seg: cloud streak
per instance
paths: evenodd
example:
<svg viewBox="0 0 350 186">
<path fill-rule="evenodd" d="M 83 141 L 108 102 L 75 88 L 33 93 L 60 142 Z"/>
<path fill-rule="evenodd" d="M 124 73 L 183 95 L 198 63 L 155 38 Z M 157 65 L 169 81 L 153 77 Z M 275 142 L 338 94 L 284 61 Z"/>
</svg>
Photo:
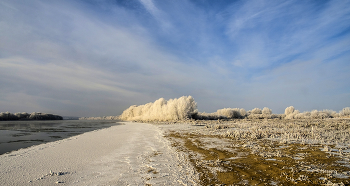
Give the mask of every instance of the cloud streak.
<svg viewBox="0 0 350 186">
<path fill-rule="evenodd" d="M 214 2 L 206 1 L 196 2 L 184 0 L 176 1 L 158 1 L 154 0 L 126 1 L 64 1 L 50 2 L 37 0 L 29 2 L 3 1 L 0 10 L 0 74 L 1 92 L 0 105 L 1 111 L 19 112 L 50 111 L 62 115 L 92 116 L 111 115 L 118 115 L 132 104 L 142 105 L 162 97 L 166 99 L 190 95 L 194 96 L 200 111 L 212 112 L 218 109 L 228 107 L 237 107 L 249 110 L 256 107 L 269 107 L 276 113 L 282 113 L 287 106 L 293 105 L 302 110 L 323 109 L 338 110 L 350 105 L 350 101 L 343 101 L 350 94 L 348 76 L 350 53 L 349 49 L 350 37 L 350 7 L 348 1 L 329 1 L 320 3 L 288 1 L 284 2 L 258 1 Z"/>
</svg>

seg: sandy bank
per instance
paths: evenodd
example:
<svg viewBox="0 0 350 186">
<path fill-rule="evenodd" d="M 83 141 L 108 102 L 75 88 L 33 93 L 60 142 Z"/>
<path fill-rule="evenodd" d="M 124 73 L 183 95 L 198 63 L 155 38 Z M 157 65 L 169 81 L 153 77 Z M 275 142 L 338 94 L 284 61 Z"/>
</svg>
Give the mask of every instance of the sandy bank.
<svg viewBox="0 0 350 186">
<path fill-rule="evenodd" d="M 157 126 L 149 124 L 125 122 L 125 124 L 87 133 L 62 140 L 15 151 L 9 154 L 0 155 L 0 181 L 2 185 L 129 185 L 143 185 L 147 184 L 158 185 L 195 185 L 196 179 L 193 168 L 182 153 L 176 152 L 171 146 L 168 140 L 163 137 L 163 132 Z"/>
</svg>

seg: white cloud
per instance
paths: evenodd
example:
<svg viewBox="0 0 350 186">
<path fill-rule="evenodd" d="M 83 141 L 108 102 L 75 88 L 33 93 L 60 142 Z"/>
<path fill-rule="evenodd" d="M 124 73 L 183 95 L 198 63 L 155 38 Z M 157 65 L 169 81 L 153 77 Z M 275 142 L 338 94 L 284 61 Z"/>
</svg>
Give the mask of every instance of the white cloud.
<svg viewBox="0 0 350 186">
<path fill-rule="evenodd" d="M 113 76 L 109 73 L 104 72 L 97 70 L 99 69 L 88 68 L 76 65 L 73 63 L 65 63 L 64 66 L 57 64 L 50 63 L 46 64 L 40 64 L 34 61 L 28 59 L 18 58 L 12 58 L 8 59 L 0 59 L 1 76 L 10 79 L 13 75 L 20 79 L 24 82 L 33 82 L 44 85 L 44 86 L 53 88 L 57 87 L 65 89 L 72 89 L 84 91 L 104 91 L 113 92 L 121 95 L 125 97 L 130 96 L 135 96 L 136 93 L 122 88 L 119 88 L 122 84 L 113 80 Z"/>
<path fill-rule="evenodd" d="M 140 1 L 145 7 L 154 17 L 159 18 L 161 16 L 161 12 L 160 11 L 154 4 L 152 0 L 140 0 Z"/>
<path fill-rule="evenodd" d="M 33 15 L 15 14 L 13 19 L 5 20 L 6 24 L 12 25 L 11 21 L 19 19 L 21 27 L 28 27 L 27 31 L 23 32 L 19 27 L 13 26 L 6 28 L 2 38 L 8 36 L 9 40 L 3 40 L 0 46 L 5 57 L 0 58 L 0 82 L 10 86 L 0 92 L 5 100 L 0 100 L 0 104 L 9 106 L 7 96 L 16 91 L 23 97 L 32 99 L 30 105 L 34 108 L 43 108 L 41 111 L 52 110 L 59 105 L 66 106 L 66 114 L 70 112 L 79 114 L 83 113 L 79 109 L 86 111 L 85 115 L 94 114 L 116 115 L 130 105 L 135 104 L 141 104 L 161 97 L 170 98 L 190 94 L 193 90 L 193 84 L 206 89 L 216 81 L 215 74 L 209 71 L 205 67 L 183 63 L 177 57 L 162 50 L 151 40 L 148 33 L 137 27 L 127 27 L 116 24 L 109 24 L 85 12 L 64 4 L 58 7 L 43 3 L 45 8 L 57 13 L 56 17 L 65 17 L 64 22 L 60 24 L 48 20 L 41 22 L 33 19 Z M 13 103 L 11 110 L 24 111 L 20 108 L 18 103 Z M 45 17 L 47 12 L 39 9 L 35 14 Z M 65 25 L 69 25 L 69 30 L 65 31 Z M 32 23 L 27 23 L 26 19 L 30 19 Z M 52 31 L 57 30 L 55 35 Z M 43 28 L 41 31 L 36 28 Z M 61 7 L 69 6 L 65 9 Z M 15 37 L 14 33 L 20 37 Z"/>
<path fill-rule="evenodd" d="M 162 28 L 162 29 L 166 30 L 170 30 L 173 26 L 171 25 L 170 21 L 168 21 L 166 17 L 167 17 L 166 13 L 165 13 L 157 8 L 152 0 L 140 0 L 141 3 L 147 10 L 160 24 Z"/>
<path fill-rule="evenodd" d="M 1 95 L 0 104 L 11 107 L 10 102 L 16 100 L 12 95 L 17 95 L 32 100 L 26 103 L 36 109 L 61 110 L 65 112 L 74 112 L 82 116 L 114 115 L 133 104 L 143 104 L 163 97 L 167 99 L 191 94 L 198 103 L 199 110 L 210 112 L 226 107 L 239 107 L 248 109 L 268 107 L 279 113 L 279 104 L 285 104 L 287 100 L 296 101 L 302 105 L 307 99 L 298 100 L 301 96 L 317 94 L 319 96 L 306 96 L 313 104 L 329 93 L 329 99 L 338 100 L 331 96 L 348 95 L 346 90 L 338 88 L 350 77 L 343 71 L 349 68 L 344 61 L 348 60 L 348 37 L 338 39 L 328 39 L 342 31 L 348 25 L 345 21 L 348 10 L 347 6 L 331 1 L 318 11 L 314 10 L 311 5 L 289 1 L 285 3 L 265 1 L 247 1 L 234 3 L 223 11 L 203 8 L 189 1 L 173 1 L 166 3 L 159 1 L 141 0 L 136 7 L 120 6 L 106 1 L 89 3 L 77 1 L 33 1 L 29 2 L 7 1 L 2 2 L 5 6 L 0 7 L 0 83 L 6 87 L 0 90 Z M 18 102 L 13 104 L 12 108 L 22 112 Z M 339 91 L 331 94 L 328 89 L 335 89 Z M 348 106 L 337 103 L 341 108 Z M 289 104 L 280 106 L 282 111 L 285 107 Z M 290 19 L 281 21 L 281 17 Z M 304 107 L 292 104 L 300 109 Z M 310 13 L 303 10 L 310 8 Z"/>
</svg>

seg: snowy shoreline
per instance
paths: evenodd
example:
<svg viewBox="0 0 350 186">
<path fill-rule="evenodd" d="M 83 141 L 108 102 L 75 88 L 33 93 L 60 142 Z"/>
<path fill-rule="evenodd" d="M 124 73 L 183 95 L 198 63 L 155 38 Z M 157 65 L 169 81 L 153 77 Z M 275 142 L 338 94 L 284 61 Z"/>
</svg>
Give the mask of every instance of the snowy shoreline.
<svg viewBox="0 0 350 186">
<path fill-rule="evenodd" d="M 137 185 L 151 184 L 162 185 L 195 185 L 197 181 L 194 171 L 193 166 L 186 160 L 186 156 L 182 153 L 176 152 L 168 140 L 163 137 L 163 131 L 156 126 L 151 124 L 126 122 L 121 122 L 122 125 L 115 126 L 108 128 L 90 132 L 62 140 L 39 145 L 5 154 L 0 156 L 0 180 L 3 185 L 52 185 L 56 184 L 63 185 L 124 185 L 128 184 Z"/>
<path fill-rule="evenodd" d="M 321 184 L 349 184 L 350 170 L 349 119 L 297 120 L 237 120 L 217 121 L 193 120 L 174 122 L 159 122 L 149 123 L 123 122 L 119 125 L 86 133 L 59 141 L 44 144 L 12 152 L 0 156 L 0 180 L 3 185 L 147 185 L 171 185 L 250 184 L 280 184 L 289 185 L 298 183 Z"/>
</svg>

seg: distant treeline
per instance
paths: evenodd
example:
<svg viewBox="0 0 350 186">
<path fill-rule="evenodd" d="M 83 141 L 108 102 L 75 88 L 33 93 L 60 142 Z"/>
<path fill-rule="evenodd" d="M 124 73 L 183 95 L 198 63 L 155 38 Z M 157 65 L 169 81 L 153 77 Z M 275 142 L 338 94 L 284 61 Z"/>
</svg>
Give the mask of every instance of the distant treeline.
<svg viewBox="0 0 350 186">
<path fill-rule="evenodd" d="M 5 112 L 1 112 L 0 115 L 0 121 L 4 121 L 19 120 L 63 120 L 63 117 L 58 115 L 52 114 L 42 113 L 38 112 L 34 112 L 30 114 L 25 112 L 12 114 L 13 113 Z"/>
<path fill-rule="evenodd" d="M 331 110 L 314 110 L 310 112 L 300 112 L 292 106 L 286 108 L 284 114 L 273 114 L 271 109 L 266 107 L 262 109 L 256 108 L 247 111 L 242 108 L 228 108 L 220 109 L 215 112 L 211 113 L 198 112 L 196 103 L 192 96 L 184 96 L 177 99 L 166 100 L 162 98 L 152 103 L 148 103 L 144 105 L 134 105 L 123 111 L 123 113 L 119 116 L 95 117 L 88 117 L 80 118 L 78 119 L 93 120 L 113 120 L 117 119 L 127 121 L 174 121 L 191 119 L 202 120 L 234 119 L 275 119 L 314 119 L 337 118 L 350 117 L 350 107 L 346 107 L 338 112 Z"/>
<path fill-rule="evenodd" d="M 103 116 L 101 117 L 80 117 L 79 120 L 119 120 L 119 116 Z"/>
<path fill-rule="evenodd" d="M 119 117 L 120 120 L 133 121 L 171 121 L 191 119 L 202 120 L 234 119 L 297 119 L 316 119 L 335 118 L 350 117 L 350 107 L 347 107 L 338 112 L 331 110 L 314 110 L 310 112 L 305 112 L 301 113 L 292 106 L 286 108 L 284 114 L 273 114 L 271 109 L 264 107 L 263 109 L 257 108 L 247 111 L 242 108 L 228 108 L 220 109 L 212 113 L 198 112 L 196 104 L 192 96 L 184 96 L 177 99 L 166 100 L 162 98 L 152 103 L 148 103 L 144 105 L 135 106 L 131 106 L 122 113 Z"/>
</svg>

